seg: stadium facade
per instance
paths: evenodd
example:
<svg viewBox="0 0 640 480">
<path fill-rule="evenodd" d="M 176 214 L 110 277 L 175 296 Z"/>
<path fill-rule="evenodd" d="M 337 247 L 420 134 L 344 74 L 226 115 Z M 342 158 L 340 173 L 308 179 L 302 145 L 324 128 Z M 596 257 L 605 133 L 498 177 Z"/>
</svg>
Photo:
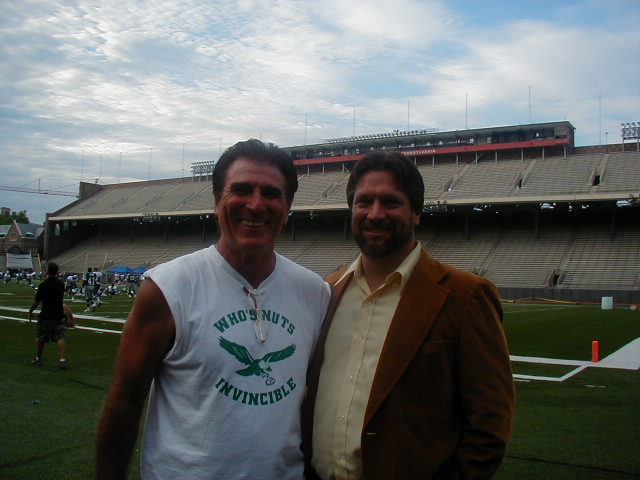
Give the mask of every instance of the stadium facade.
<svg viewBox="0 0 640 480">
<path fill-rule="evenodd" d="M 277 246 L 279 252 L 323 275 L 351 262 L 359 253 L 352 239 L 345 190 L 350 168 L 358 158 L 373 150 L 398 150 L 411 157 L 423 175 L 426 188 L 423 214 L 418 237 L 435 258 L 494 280 L 505 299 L 538 297 L 570 301 L 599 301 L 604 296 L 613 296 L 616 303 L 640 303 L 640 154 L 637 143 L 575 147 L 574 126 L 568 121 L 441 132 L 430 130 L 412 130 L 329 139 L 317 144 L 285 147 L 299 172 L 299 186 L 286 229 Z M 45 228 L 44 257 L 58 262 L 63 270 L 81 272 L 89 266 L 107 269 L 120 265 L 148 267 L 214 243 L 217 238 L 211 181 L 213 162 L 199 162 L 192 165 L 192 177 L 108 185 L 81 183 L 79 199 L 48 216 Z"/>
</svg>

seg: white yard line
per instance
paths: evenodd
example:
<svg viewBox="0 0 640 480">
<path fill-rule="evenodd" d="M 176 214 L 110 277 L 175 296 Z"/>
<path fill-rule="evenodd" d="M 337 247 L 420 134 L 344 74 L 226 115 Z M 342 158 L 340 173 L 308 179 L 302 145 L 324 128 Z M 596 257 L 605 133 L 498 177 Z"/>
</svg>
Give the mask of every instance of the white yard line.
<svg viewBox="0 0 640 480">
<path fill-rule="evenodd" d="M 640 337 L 639 337 L 600 361 L 597 366 L 605 368 L 611 368 L 637 370 L 640 369 Z"/>
<path fill-rule="evenodd" d="M 598 362 L 585 361 L 510 355 L 510 361 L 542 364 L 574 366 L 577 367 L 561 377 L 555 377 L 519 374 L 514 374 L 513 377 L 519 380 L 536 380 L 556 382 L 563 382 L 589 367 L 634 370 L 640 370 L 640 337 L 639 337 L 605 358 Z M 74 318 L 92 320 L 96 320 L 115 323 L 124 324 L 126 320 L 78 314 L 74 314 Z M 122 331 L 79 326 L 74 327 L 78 329 L 109 333 L 120 333 Z M 11 307 L 1 307 L 5 310 L 20 312 L 28 312 L 28 309 Z M 10 317 L 0 315 L 0 319 L 16 320 L 22 322 L 28 322 L 24 318 Z"/>
<path fill-rule="evenodd" d="M 78 314 L 74 313 L 74 318 L 77 318 L 89 320 L 95 320 L 123 324 L 127 321 L 125 320 L 116 318 L 104 317 L 99 316 L 91 315 Z M 1 307 L 2 311 L 3 310 L 18 312 L 28 313 L 29 309 L 24 308 L 10 307 Z M 34 313 L 39 313 L 39 310 L 34 310 Z"/>
<path fill-rule="evenodd" d="M 558 359 L 538 357 L 518 356 L 514 355 L 510 355 L 510 359 L 514 361 L 531 363 L 546 364 L 561 365 L 578 366 L 589 365 L 593 362 L 574 360 Z M 592 366 L 597 366 L 594 362 Z"/>
<path fill-rule="evenodd" d="M 513 374 L 514 379 L 521 380 L 535 380 L 544 381 L 559 382 L 563 382 L 568 379 L 577 374 L 588 367 L 590 365 L 582 365 L 575 369 L 560 377 L 552 377 L 531 375 L 517 374 Z"/>
<path fill-rule="evenodd" d="M 588 367 L 634 370 L 640 369 L 640 338 L 637 338 L 610 355 L 598 362 L 544 358 L 538 357 L 531 357 L 511 355 L 510 357 L 511 361 L 524 362 L 540 364 L 563 365 L 578 367 L 561 377 L 553 377 L 517 374 L 513 375 L 515 379 L 524 380 L 537 380 L 557 382 L 562 382 L 572 377 Z"/>
<path fill-rule="evenodd" d="M 510 307 L 505 307 L 505 312 L 511 315 L 522 313 L 529 313 L 539 311 L 562 310 L 574 308 L 581 308 L 581 305 L 569 304 L 535 304 L 517 305 Z"/>
<path fill-rule="evenodd" d="M 118 330 L 103 329 L 99 328 L 88 327 L 76 325 L 73 329 L 84 330 L 95 331 L 101 333 L 114 333 L 121 334 L 122 332 Z M 14 321 L 18 321 L 22 323 L 30 323 L 23 318 L 14 317 L 10 317 L 2 315 L 0 315 L 0 319 L 10 320 Z M 35 320 L 34 323 L 35 325 Z"/>
</svg>

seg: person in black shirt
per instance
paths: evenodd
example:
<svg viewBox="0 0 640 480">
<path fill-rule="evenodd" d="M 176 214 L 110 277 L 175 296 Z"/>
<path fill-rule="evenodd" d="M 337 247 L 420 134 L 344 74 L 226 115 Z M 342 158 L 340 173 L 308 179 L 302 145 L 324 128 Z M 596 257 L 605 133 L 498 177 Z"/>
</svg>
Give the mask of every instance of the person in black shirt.
<svg viewBox="0 0 640 480">
<path fill-rule="evenodd" d="M 29 322 L 33 320 L 33 312 L 41 302 L 42 307 L 38 317 L 37 334 L 37 354 L 31 365 L 42 366 L 42 355 L 45 343 L 57 342 L 60 357 L 58 368 L 67 369 L 67 362 L 65 356 L 65 350 L 66 322 L 73 326 L 73 317 L 69 308 L 63 302 L 65 287 L 64 283 L 57 278 L 59 267 L 56 263 L 50 262 L 47 266 L 47 278 L 39 285 L 34 299 L 29 310 Z"/>
</svg>

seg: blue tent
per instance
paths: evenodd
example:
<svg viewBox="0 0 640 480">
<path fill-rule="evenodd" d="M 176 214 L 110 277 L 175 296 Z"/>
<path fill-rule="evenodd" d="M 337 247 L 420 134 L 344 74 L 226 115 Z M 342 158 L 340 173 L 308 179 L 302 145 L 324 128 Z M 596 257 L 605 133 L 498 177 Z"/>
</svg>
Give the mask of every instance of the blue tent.
<svg viewBox="0 0 640 480">
<path fill-rule="evenodd" d="M 120 266 L 109 269 L 107 273 L 127 273 L 132 272 L 132 269 L 129 267 L 125 265 Z"/>
<path fill-rule="evenodd" d="M 138 274 L 141 274 L 145 273 L 147 269 L 142 266 L 140 266 L 138 267 L 131 272 Z"/>
</svg>

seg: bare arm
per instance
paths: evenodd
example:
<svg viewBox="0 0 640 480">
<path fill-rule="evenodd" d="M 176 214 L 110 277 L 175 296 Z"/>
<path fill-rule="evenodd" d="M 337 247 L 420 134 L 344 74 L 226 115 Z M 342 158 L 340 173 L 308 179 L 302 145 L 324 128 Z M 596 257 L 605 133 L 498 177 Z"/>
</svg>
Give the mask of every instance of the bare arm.
<svg viewBox="0 0 640 480">
<path fill-rule="evenodd" d="M 29 322 L 31 322 L 33 317 L 33 311 L 38 307 L 39 303 L 40 302 L 34 299 L 29 310 L 28 319 L 29 317 Z"/>
<path fill-rule="evenodd" d="M 66 323 L 68 327 L 73 328 L 75 327 L 75 323 L 73 314 L 70 308 L 65 304 L 63 304 L 63 309 L 67 320 Z"/>
<path fill-rule="evenodd" d="M 161 363 L 164 356 L 174 342 L 175 326 L 171 312 L 161 291 L 153 281 L 147 280 L 140 289 L 133 307 L 124 328 L 113 382 L 104 407 L 97 436 L 97 478 L 100 480 L 125 478 L 138 434 L 138 428 L 146 397 L 155 374 Z"/>
</svg>

